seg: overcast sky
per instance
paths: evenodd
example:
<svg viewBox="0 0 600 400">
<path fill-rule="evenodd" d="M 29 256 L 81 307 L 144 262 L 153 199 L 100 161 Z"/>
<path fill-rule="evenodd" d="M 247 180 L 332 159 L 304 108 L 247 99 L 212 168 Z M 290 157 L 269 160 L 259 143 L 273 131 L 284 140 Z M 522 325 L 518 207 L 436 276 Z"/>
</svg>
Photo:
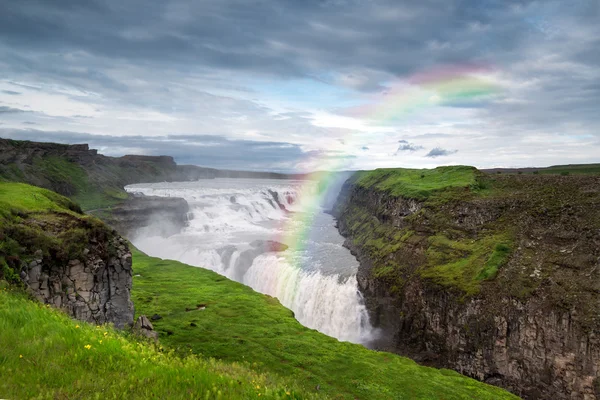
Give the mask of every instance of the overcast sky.
<svg viewBox="0 0 600 400">
<path fill-rule="evenodd" d="M 600 162 L 600 0 L 544 1 L 486 0 L 475 1 L 323 0 L 4 0 L 0 2 L 0 137 L 69 143 L 87 143 L 108 155 L 139 154 L 170 154 L 180 163 L 228 168 L 289 171 L 325 168 L 428 167 L 463 163 L 480 167 L 545 166 L 555 164 Z"/>
</svg>

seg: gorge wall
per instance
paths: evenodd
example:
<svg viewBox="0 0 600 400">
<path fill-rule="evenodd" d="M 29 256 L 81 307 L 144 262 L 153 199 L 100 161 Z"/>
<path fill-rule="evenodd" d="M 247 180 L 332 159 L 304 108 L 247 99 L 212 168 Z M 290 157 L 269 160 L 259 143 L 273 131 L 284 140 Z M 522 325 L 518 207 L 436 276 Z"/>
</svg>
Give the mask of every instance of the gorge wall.
<svg viewBox="0 0 600 400">
<path fill-rule="evenodd" d="M 425 188 L 469 173 L 441 168 L 412 180 L 395 177 L 403 171 L 360 173 L 346 182 L 334 211 L 340 233 L 346 237 L 346 245 L 360 260 L 358 282 L 374 325 L 382 330 L 381 339 L 373 346 L 401 354 L 432 366 L 449 368 L 486 382 L 506 388 L 527 399 L 600 399 L 600 177 L 526 176 L 484 176 L 473 169 L 470 184 L 444 187 L 426 192 L 411 189 Z"/>
</svg>

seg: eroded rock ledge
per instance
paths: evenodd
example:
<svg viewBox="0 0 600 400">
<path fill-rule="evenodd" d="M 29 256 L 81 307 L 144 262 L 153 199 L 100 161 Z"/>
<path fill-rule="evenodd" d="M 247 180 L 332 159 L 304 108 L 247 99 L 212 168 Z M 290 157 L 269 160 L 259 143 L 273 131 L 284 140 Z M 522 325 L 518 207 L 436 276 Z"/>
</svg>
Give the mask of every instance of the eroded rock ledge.
<svg viewBox="0 0 600 400">
<path fill-rule="evenodd" d="M 137 195 L 131 197 L 122 203 L 107 209 L 100 210 L 92 212 L 121 234 L 131 239 L 137 234 L 153 235 L 167 237 L 180 232 L 183 228 L 187 226 L 190 217 L 189 206 L 185 199 L 181 198 Z"/>
<path fill-rule="evenodd" d="M 372 323 L 384 332 L 376 347 L 398 353 L 432 366 L 450 368 L 488 383 L 504 387 L 527 399 L 600 399 L 600 179 L 593 177 L 486 177 L 492 195 L 480 196 L 467 192 L 434 201 L 419 201 L 392 196 L 384 191 L 362 187 L 350 181 L 346 184 L 335 211 L 340 232 L 347 238 L 346 245 L 360 261 L 358 283 L 367 305 Z M 494 275 L 476 282 L 477 286 L 469 286 L 472 282 L 460 275 L 455 282 L 451 269 L 432 269 L 437 263 L 458 269 L 475 256 L 488 238 L 510 237 L 510 256 Z M 482 252 L 482 264 L 492 255 Z"/>
<path fill-rule="evenodd" d="M 132 284 L 132 256 L 123 237 L 116 236 L 106 243 L 91 243 L 84 251 L 80 259 L 73 259 L 65 263 L 57 263 L 44 258 L 42 251 L 36 251 L 32 261 L 23 265 L 20 276 L 29 291 L 40 301 L 65 311 L 74 318 L 96 324 L 113 323 L 119 329 L 133 324 L 134 308 L 130 296 Z M 97 248 L 107 246 L 112 254 L 106 258 Z"/>
</svg>

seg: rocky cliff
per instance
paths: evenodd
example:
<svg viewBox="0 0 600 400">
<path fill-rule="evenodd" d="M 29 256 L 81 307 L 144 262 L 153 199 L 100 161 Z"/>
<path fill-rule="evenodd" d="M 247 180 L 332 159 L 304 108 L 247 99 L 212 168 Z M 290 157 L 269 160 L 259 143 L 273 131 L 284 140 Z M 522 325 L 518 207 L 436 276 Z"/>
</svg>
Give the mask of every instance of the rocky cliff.
<svg viewBox="0 0 600 400">
<path fill-rule="evenodd" d="M 125 240 L 98 220 L 83 214 L 77 205 L 65 198 L 47 190 L 22 184 L 0 183 L 0 277 L 18 284 L 22 284 L 28 292 L 42 302 L 64 310 L 74 318 L 98 324 L 111 322 L 121 329 L 133 323 L 134 310 L 130 295 L 132 284 L 132 257 Z"/>
<path fill-rule="evenodd" d="M 600 178 L 560 176 L 486 176 L 466 167 L 445 167 L 430 171 L 398 170 L 380 170 L 357 174 L 346 183 L 335 210 L 340 232 L 347 237 L 346 244 L 360 261 L 358 281 L 374 324 L 382 330 L 382 337 L 375 346 L 402 354 L 433 366 L 450 368 L 483 381 L 504 387 L 527 399 L 600 399 Z"/>
<path fill-rule="evenodd" d="M 142 234 L 153 236 L 157 235 L 167 237 L 180 232 L 185 227 L 188 225 L 189 214 L 189 205 L 183 198 L 177 198 L 137 195 L 124 202 L 110 208 L 110 210 L 99 210 L 93 213 L 106 223 L 126 237 L 132 239 L 137 234 Z"/>
</svg>

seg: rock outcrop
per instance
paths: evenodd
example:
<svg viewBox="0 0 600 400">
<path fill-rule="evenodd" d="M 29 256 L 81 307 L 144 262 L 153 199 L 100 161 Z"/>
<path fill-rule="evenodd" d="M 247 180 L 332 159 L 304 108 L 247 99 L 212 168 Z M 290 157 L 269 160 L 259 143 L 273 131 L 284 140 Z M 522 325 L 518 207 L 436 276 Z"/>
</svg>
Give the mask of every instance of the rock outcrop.
<svg viewBox="0 0 600 400">
<path fill-rule="evenodd" d="M 374 347 L 396 352 L 432 366 L 450 368 L 477 379 L 506 388 L 527 399 L 600 399 L 600 177 L 519 176 L 481 177 L 491 195 L 481 196 L 465 191 L 426 200 L 417 200 L 393 195 L 376 187 L 367 188 L 357 185 L 351 180 L 346 184 L 335 211 L 340 233 L 347 237 L 346 245 L 360 261 L 358 282 L 374 325 L 382 330 L 382 339 Z M 468 276 L 470 266 L 481 268 L 490 264 L 498 248 L 493 246 L 498 237 L 507 242 L 511 252 L 507 261 L 500 263 L 497 273 Z M 464 276 L 456 273 L 459 268 L 465 268 Z"/>
<path fill-rule="evenodd" d="M 158 332 L 154 331 L 153 325 L 150 321 L 145 315 L 141 315 L 136 321 L 133 327 L 133 332 L 141 336 L 157 341 L 158 339 Z"/>
<path fill-rule="evenodd" d="M 91 243 L 84 251 L 80 259 L 73 259 L 64 264 L 43 258 L 42 251 L 36 251 L 33 260 L 23 265 L 20 276 L 28 291 L 40 301 L 65 311 L 74 318 L 97 324 L 112 323 L 118 328 L 123 328 L 133 323 L 134 309 L 130 296 L 132 284 L 132 257 L 124 239 L 116 236 L 107 243 Z M 99 246 L 108 246 L 114 253 L 110 257 L 105 257 L 96 250 Z"/>
<path fill-rule="evenodd" d="M 182 198 L 175 198 L 139 195 L 130 198 L 122 203 L 112 207 L 108 210 L 100 210 L 96 212 L 101 219 L 126 237 L 132 239 L 138 233 L 167 237 L 180 232 L 183 228 L 187 226 L 190 215 L 188 203 Z"/>
</svg>

